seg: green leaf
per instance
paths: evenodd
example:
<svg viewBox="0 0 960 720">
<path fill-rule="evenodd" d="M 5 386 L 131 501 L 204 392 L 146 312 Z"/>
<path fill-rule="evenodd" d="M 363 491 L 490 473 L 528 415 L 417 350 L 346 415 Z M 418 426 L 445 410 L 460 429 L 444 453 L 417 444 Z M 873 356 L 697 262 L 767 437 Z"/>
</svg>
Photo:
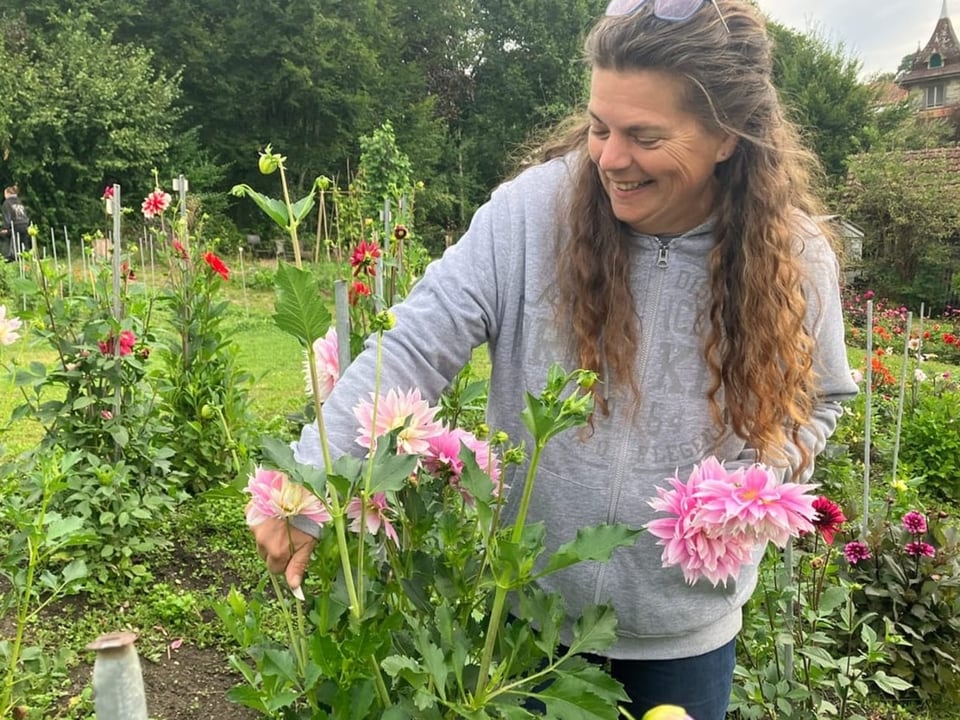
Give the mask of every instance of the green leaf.
<svg viewBox="0 0 960 720">
<path fill-rule="evenodd" d="M 264 213 L 273 220 L 276 225 L 285 230 L 288 228 L 288 218 L 285 204 L 282 201 L 271 198 L 254 191 L 251 187 L 245 184 L 237 184 L 230 190 L 230 194 L 239 197 L 246 195 L 251 198 Z"/>
<path fill-rule="evenodd" d="M 616 630 L 617 622 L 615 614 L 612 608 L 606 605 L 585 607 L 581 615 L 574 624 L 574 637 L 570 647 L 572 651 L 577 653 L 601 651 L 611 646 L 616 638 Z"/>
<path fill-rule="evenodd" d="M 868 677 L 873 682 L 884 692 L 894 696 L 897 692 L 910 690 L 912 687 L 911 683 L 897 677 L 887 675 L 884 671 L 880 670 Z"/>
<path fill-rule="evenodd" d="M 61 573 L 64 583 L 71 583 L 81 579 L 88 575 L 88 570 L 85 561 L 81 557 L 73 560 L 64 567 Z"/>
<path fill-rule="evenodd" d="M 291 652 L 287 650 L 267 649 L 264 654 L 264 661 L 263 670 L 264 674 L 277 675 L 292 684 L 297 684 L 297 674 L 293 656 Z"/>
<path fill-rule="evenodd" d="M 263 436 L 260 442 L 261 451 L 264 458 L 270 466 L 282 470 L 287 471 L 296 466 L 292 449 L 289 443 L 275 437 L 267 436 Z"/>
<path fill-rule="evenodd" d="M 547 716 L 564 720 L 617 720 L 620 716 L 616 704 L 585 690 L 583 684 L 575 681 L 568 677 L 561 677 L 535 696 L 543 701 L 546 707 Z"/>
<path fill-rule="evenodd" d="M 232 688 L 227 691 L 227 697 L 230 701 L 268 715 L 271 711 L 264 702 L 260 692 L 255 688 L 248 685 L 240 685 Z"/>
<path fill-rule="evenodd" d="M 47 526 L 46 533 L 46 542 L 51 544 L 63 538 L 68 537 L 74 533 L 79 532 L 83 527 L 84 522 L 83 518 L 76 516 L 62 517 L 51 513 L 50 520 Z"/>
<path fill-rule="evenodd" d="M 331 316 L 318 291 L 317 282 L 309 272 L 287 264 L 281 264 L 277 271 L 276 278 L 277 299 L 273 318 L 278 328 L 298 338 L 304 346 L 312 346 L 313 342 L 327 333 L 331 323 Z"/>
<path fill-rule="evenodd" d="M 619 524 L 606 524 L 578 529 L 576 538 L 572 541 L 564 544 L 550 557 L 544 569 L 537 577 L 552 573 L 584 560 L 591 560 L 603 562 L 608 561 L 614 550 L 620 547 L 633 545 L 641 530 L 633 529 L 626 525 Z"/>
<path fill-rule="evenodd" d="M 435 690 L 442 700 L 446 700 L 446 681 L 449 670 L 446 664 L 443 651 L 430 641 L 423 641 L 420 643 L 420 649 L 423 660 L 433 680 L 435 686 Z"/>
<path fill-rule="evenodd" d="M 311 193 L 298 200 L 292 207 L 293 216 L 297 224 L 303 221 L 313 208 L 315 203 L 315 195 L 311 190 Z"/>
<path fill-rule="evenodd" d="M 391 443 L 378 442 L 373 464 L 371 483 L 369 490 L 370 494 L 377 492 L 397 491 L 407 485 L 410 477 L 416 467 L 419 457 L 412 454 L 397 454 L 390 450 Z"/>
</svg>

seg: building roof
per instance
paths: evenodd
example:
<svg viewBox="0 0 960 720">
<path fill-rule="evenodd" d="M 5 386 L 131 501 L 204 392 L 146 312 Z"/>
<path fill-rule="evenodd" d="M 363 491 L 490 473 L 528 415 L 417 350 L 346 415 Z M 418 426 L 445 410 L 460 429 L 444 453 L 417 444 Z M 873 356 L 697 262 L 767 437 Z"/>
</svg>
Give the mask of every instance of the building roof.
<svg viewBox="0 0 960 720">
<path fill-rule="evenodd" d="M 932 148 L 922 150 L 900 151 L 899 159 L 904 166 L 908 166 L 913 174 L 914 181 L 919 183 L 929 179 L 931 175 L 945 186 L 953 188 L 960 184 L 960 145 L 953 145 L 944 147 Z M 848 172 L 846 182 L 848 188 L 858 186 L 858 180 L 853 172 Z"/>
<path fill-rule="evenodd" d="M 878 94 L 876 104 L 877 107 L 883 107 L 896 104 L 904 101 L 909 98 L 909 91 L 902 87 L 892 80 L 878 80 L 871 83 L 871 88 L 876 90 Z"/>
<path fill-rule="evenodd" d="M 941 15 L 927 44 L 914 55 L 913 63 L 908 71 L 898 79 L 902 87 L 935 78 L 960 74 L 960 43 L 952 25 L 947 8 L 947 1 L 943 0 Z"/>
</svg>

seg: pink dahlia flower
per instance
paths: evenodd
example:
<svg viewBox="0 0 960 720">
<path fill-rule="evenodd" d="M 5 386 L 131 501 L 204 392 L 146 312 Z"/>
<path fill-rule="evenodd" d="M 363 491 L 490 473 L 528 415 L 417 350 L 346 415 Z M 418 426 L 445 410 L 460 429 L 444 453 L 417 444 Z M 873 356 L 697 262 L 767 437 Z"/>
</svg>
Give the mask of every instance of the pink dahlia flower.
<svg viewBox="0 0 960 720">
<path fill-rule="evenodd" d="M 257 467 L 253 475 L 249 477 L 246 491 L 252 495 L 245 509 L 247 524 L 251 526 L 257 525 L 271 518 L 287 518 L 300 515 L 307 517 L 321 526 L 332 519 L 323 502 L 301 484 L 291 481 L 284 472 Z"/>
<path fill-rule="evenodd" d="M 135 334 L 130 330 L 122 330 L 119 336 L 119 352 L 120 356 L 125 356 L 131 353 L 136 342 Z M 98 346 L 102 354 L 107 355 L 113 355 L 115 351 L 114 338 L 111 334 L 106 340 L 98 342 Z"/>
<path fill-rule="evenodd" d="M 905 529 L 912 534 L 919 535 L 926 533 L 927 529 L 927 521 L 925 516 L 921 513 L 917 511 L 910 511 L 905 514 L 902 519 L 902 524 Z"/>
<path fill-rule="evenodd" d="M 395 430 L 400 429 L 397 439 L 397 450 L 399 454 L 410 454 L 425 455 L 429 449 L 429 439 L 443 432 L 443 426 L 434 419 L 439 408 L 432 407 L 422 398 L 419 389 L 411 390 L 404 394 L 392 388 L 385 396 L 381 396 L 376 409 L 377 414 L 374 420 L 374 393 L 370 393 L 371 401 L 361 401 L 354 409 L 354 414 L 360 424 L 357 443 L 363 447 L 373 448 L 374 440 Z"/>
<path fill-rule="evenodd" d="M 919 541 L 915 541 L 906 544 L 904 547 L 905 552 L 909 555 L 917 557 L 923 556 L 928 557 L 934 557 L 936 553 L 935 548 L 931 545 L 925 542 Z"/>
<path fill-rule="evenodd" d="M 843 553 L 847 561 L 851 565 L 856 565 L 860 562 L 871 558 L 872 554 L 868 545 L 860 541 L 851 541 L 844 546 Z"/>
<path fill-rule="evenodd" d="M 318 381 L 319 393 L 319 402 L 324 402 L 329 396 L 339 378 L 340 371 L 339 364 L 339 347 L 336 329 L 331 326 L 325 337 L 316 339 L 313 344 L 315 355 L 315 367 Z M 313 391 L 310 373 L 309 362 L 304 362 L 304 368 L 307 394 L 312 395 Z"/>
<path fill-rule="evenodd" d="M 752 562 L 754 550 L 769 541 L 782 547 L 794 536 L 813 529 L 812 520 L 816 513 L 813 507 L 814 498 L 806 493 L 815 486 L 780 482 L 774 472 L 760 465 L 728 471 L 712 456 L 693 468 L 686 483 L 677 476 L 668 479 L 672 489 L 657 488 L 657 496 L 648 503 L 657 511 L 667 513 L 670 517 L 654 519 L 645 526 L 663 548 L 661 560 L 664 566 L 680 565 L 687 583 L 693 584 L 703 576 L 715 586 L 737 575 L 743 565 Z"/>
<path fill-rule="evenodd" d="M 7 309 L 5 305 L 0 305 L 0 345 L 10 345 L 17 341 L 20 336 L 18 331 L 22 328 L 22 321 L 18 318 L 14 316 L 7 317 Z"/>
<path fill-rule="evenodd" d="M 471 433 L 460 428 L 448 429 L 444 428 L 442 432 L 428 439 L 429 446 L 424 459 L 424 466 L 429 472 L 449 479 L 450 483 L 458 488 L 468 503 L 473 502 L 467 492 L 459 486 L 459 479 L 464 465 L 460 457 L 461 446 L 464 446 L 473 453 L 476 461 L 481 470 L 489 476 L 494 485 L 494 493 L 499 496 L 502 490 L 500 483 L 501 477 L 499 459 L 488 443 L 478 439 Z"/>
<path fill-rule="evenodd" d="M 399 544 L 397 533 L 389 519 L 389 508 L 385 493 L 381 492 L 375 494 L 364 504 L 359 496 L 351 499 L 347 506 L 346 513 L 347 517 L 352 520 L 349 530 L 359 533 L 362 526 L 366 532 L 376 535 L 382 526 L 384 530 L 384 534 L 398 546 Z"/>
</svg>

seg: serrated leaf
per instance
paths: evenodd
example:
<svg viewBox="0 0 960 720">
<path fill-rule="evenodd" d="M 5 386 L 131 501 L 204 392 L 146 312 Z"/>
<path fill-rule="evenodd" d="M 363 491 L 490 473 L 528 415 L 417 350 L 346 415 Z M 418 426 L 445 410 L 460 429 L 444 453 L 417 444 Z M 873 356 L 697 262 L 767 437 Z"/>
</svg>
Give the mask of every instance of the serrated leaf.
<svg viewBox="0 0 960 720">
<path fill-rule="evenodd" d="M 369 490 L 370 494 L 378 492 L 396 491 L 408 484 L 410 476 L 415 470 L 419 457 L 411 454 L 396 454 L 388 449 L 388 443 L 378 443 L 377 450 L 373 459 L 373 465 L 371 483 Z"/>
<path fill-rule="evenodd" d="M 591 560 L 603 562 L 608 561 L 614 550 L 620 547 L 633 545 L 641 531 L 620 523 L 608 524 L 578 529 L 576 537 L 573 541 L 563 544 L 549 559 L 544 569 L 538 576 L 547 575 L 585 560 Z"/>
<path fill-rule="evenodd" d="M 615 703 L 604 699 L 590 692 L 585 692 L 583 685 L 562 676 L 536 695 L 546 706 L 546 717 L 561 720 L 617 720 L 620 715 Z"/>
<path fill-rule="evenodd" d="M 616 638 L 616 632 L 617 622 L 615 614 L 611 607 L 604 605 L 600 606 L 588 606 L 584 608 L 581 615 L 574 624 L 574 639 L 570 646 L 571 650 L 577 653 L 601 651 L 611 646 Z"/>
<path fill-rule="evenodd" d="M 288 264 L 281 264 L 277 271 L 275 283 L 277 297 L 273 319 L 279 329 L 298 338 L 304 346 L 311 346 L 315 340 L 325 335 L 331 325 L 331 316 L 323 300 L 319 294 L 316 280 L 309 272 Z"/>
</svg>

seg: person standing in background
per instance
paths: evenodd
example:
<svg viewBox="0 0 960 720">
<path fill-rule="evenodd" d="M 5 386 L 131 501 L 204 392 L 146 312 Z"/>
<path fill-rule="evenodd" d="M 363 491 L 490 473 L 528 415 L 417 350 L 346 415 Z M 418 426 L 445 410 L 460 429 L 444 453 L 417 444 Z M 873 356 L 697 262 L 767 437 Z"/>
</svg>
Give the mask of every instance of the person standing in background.
<svg viewBox="0 0 960 720">
<path fill-rule="evenodd" d="M 18 196 L 19 189 L 15 184 L 4 188 L 4 200 L 0 209 L 2 213 L 2 226 L 0 226 L 0 252 L 6 261 L 11 262 L 16 260 L 28 237 L 27 229 L 31 223 L 26 209 Z"/>
</svg>

